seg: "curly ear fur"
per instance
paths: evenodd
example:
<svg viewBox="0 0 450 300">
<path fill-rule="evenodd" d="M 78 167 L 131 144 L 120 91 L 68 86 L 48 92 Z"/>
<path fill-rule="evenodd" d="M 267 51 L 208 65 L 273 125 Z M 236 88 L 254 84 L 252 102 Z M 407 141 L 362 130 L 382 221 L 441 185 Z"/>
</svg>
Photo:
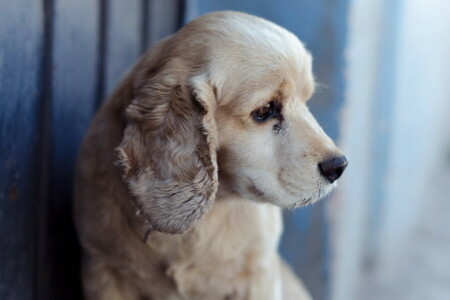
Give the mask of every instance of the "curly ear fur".
<svg viewBox="0 0 450 300">
<path fill-rule="evenodd" d="M 142 214 L 149 229 L 169 233 L 182 233 L 194 225 L 212 206 L 218 186 L 216 154 L 216 127 L 214 119 L 215 101 L 213 91 L 206 82 L 201 80 L 201 76 L 195 77 L 187 84 L 173 76 L 160 72 L 145 85 L 126 110 L 127 124 L 122 142 L 116 150 L 123 173 L 123 178 L 128 187 L 137 214 Z"/>
</svg>

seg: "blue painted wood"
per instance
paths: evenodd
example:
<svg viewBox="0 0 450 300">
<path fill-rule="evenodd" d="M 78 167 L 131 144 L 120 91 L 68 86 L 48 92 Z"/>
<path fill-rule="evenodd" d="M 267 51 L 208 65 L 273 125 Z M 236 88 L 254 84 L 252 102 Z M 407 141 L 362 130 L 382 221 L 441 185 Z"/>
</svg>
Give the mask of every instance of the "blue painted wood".
<svg viewBox="0 0 450 300">
<path fill-rule="evenodd" d="M 156 42 L 169 35 L 174 33 L 180 26 L 182 19 L 182 14 L 183 0 L 149 0 L 148 13 L 147 45 L 150 46 Z"/>
<path fill-rule="evenodd" d="M 2 141 L 0 147 L 0 299 L 80 299 L 79 252 L 72 221 L 71 210 L 73 170 L 79 145 L 98 104 L 114 87 L 123 74 L 149 45 L 175 31 L 179 27 L 182 5 L 182 0 L 132 0 L 128 1 L 114 0 L 30 0 L 16 1 L 0 0 L 0 127 Z"/>
<path fill-rule="evenodd" d="M 10 300 L 15 299 L 33 299 L 34 291 L 37 223 L 38 187 L 39 181 L 38 177 L 40 148 L 39 137 L 40 105 L 42 100 L 40 83 L 42 70 L 41 66 L 43 26 L 42 2 L 31 0 L 25 0 L 13 5 L 7 0 L 0 0 L 0 130 L 1 134 L 0 151 L 0 299 Z"/>
<path fill-rule="evenodd" d="M 339 111 L 343 104 L 344 80 L 343 76 L 344 62 L 344 50 L 346 39 L 346 24 L 348 5 L 349 0 L 304 0 L 300 1 L 288 0 L 273 1 L 269 0 L 251 0 L 247 1 L 233 0 L 188 0 L 187 14 L 186 19 L 191 19 L 198 15 L 217 10 L 234 10 L 246 12 L 266 18 L 290 30 L 300 38 L 311 52 L 314 58 L 314 72 L 319 85 L 318 89 L 310 103 L 311 110 L 327 133 L 334 139 L 339 138 Z M 285 231 L 281 245 L 281 252 L 293 268 L 302 278 L 313 295 L 314 299 L 324 299 L 328 297 L 329 285 L 329 232 L 325 212 L 326 200 L 312 206 L 285 213 Z"/>
<path fill-rule="evenodd" d="M 79 252 L 72 221 L 71 205 L 72 199 L 73 171 L 79 146 L 92 117 L 98 101 L 99 66 L 100 26 L 101 22 L 100 15 L 101 2 L 88 0 L 57 0 L 54 4 L 52 63 L 53 69 L 51 91 L 51 133 L 49 194 L 48 219 L 48 234 L 49 294 L 46 299 L 80 299 L 79 264 Z"/>
<path fill-rule="evenodd" d="M 109 0 L 107 7 L 106 37 L 105 56 L 105 82 L 103 95 L 106 96 L 112 92 L 118 82 L 135 62 L 141 53 L 142 34 L 141 32 L 144 14 L 142 12 L 143 6 L 142 0 Z"/>
</svg>

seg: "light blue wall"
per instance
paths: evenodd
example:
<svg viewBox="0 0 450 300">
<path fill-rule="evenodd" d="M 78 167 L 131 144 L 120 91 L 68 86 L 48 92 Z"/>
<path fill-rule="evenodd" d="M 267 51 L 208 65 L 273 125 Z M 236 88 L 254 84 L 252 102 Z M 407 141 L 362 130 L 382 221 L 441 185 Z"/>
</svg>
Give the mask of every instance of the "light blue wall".
<svg viewBox="0 0 450 300">
<path fill-rule="evenodd" d="M 339 234 L 334 235 L 333 300 L 368 299 L 449 299 L 450 291 L 449 265 L 450 217 L 448 189 L 450 174 L 450 166 L 444 159 L 444 152 L 450 140 L 449 122 L 450 102 L 450 87 L 448 79 L 450 60 L 450 26 L 448 15 L 450 4 L 447 0 L 403 0 L 399 1 L 381 0 L 353 0 L 350 7 L 349 30 L 349 41 L 347 49 L 347 84 L 342 135 L 343 149 L 350 157 L 351 162 L 340 185 L 340 200 L 336 210 L 339 216 L 334 224 Z"/>
</svg>

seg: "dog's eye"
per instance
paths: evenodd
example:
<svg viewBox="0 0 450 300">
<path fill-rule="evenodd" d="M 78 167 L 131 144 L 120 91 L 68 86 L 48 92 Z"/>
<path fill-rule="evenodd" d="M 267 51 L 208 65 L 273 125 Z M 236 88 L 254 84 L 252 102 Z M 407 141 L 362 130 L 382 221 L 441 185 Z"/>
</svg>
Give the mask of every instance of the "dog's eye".
<svg viewBox="0 0 450 300">
<path fill-rule="evenodd" d="M 253 112 L 252 114 L 254 119 L 258 122 L 263 122 L 267 120 L 273 115 L 273 110 L 269 103 L 268 105 L 262 107 L 254 111 Z"/>
<path fill-rule="evenodd" d="M 252 116 L 254 120 L 261 123 L 273 118 L 279 118 L 280 115 L 281 105 L 275 102 L 275 101 L 271 101 L 262 107 L 252 112 Z"/>
</svg>

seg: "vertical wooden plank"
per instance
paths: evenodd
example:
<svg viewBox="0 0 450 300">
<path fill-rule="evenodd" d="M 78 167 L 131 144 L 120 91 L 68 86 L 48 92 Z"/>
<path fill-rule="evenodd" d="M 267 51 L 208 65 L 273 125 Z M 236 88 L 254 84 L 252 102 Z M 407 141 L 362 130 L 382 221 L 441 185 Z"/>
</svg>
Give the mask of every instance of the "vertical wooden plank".
<svg viewBox="0 0 450 300">
<path fill-rule="evenodd" d="M 143 19 L 142 6 L 142 0 L 130 0 L 126 1 L 120 0 L 110 0 L 106 8 L 107 12 L 105 51 L 105 60 L 104 64 L 105 70 L 105 80 L 103 96 L 106 96 L 111 93 L 118 82 L 135 62 L 141 52 L 141 32 Z"/>
<path fill-rule="evenodd" d="M 300 38 L 311 52 L 314 58 L 314 72 L 319 85 L 318 90 L 310 103 L 312 112 L 329 135 L 336 140 L 339 136 L 339 111 L 343 103 L 344 79 L 343 75 L 344 63 L 344 50 L 346 39 L 346 30 L 347 9 L 349 0 L 304 0 L 300 1 L 288 0 L 271 1 L 267 0 L 251 0 L 247 1 L 233 0 L 187 0 L 186 12 L 191 14 L 185 17 L 192 20 L 194 12 L 199 15 L 216 10 L 236 10 L 258 15 L 274 22 L 290 30 Z M 281 252 L 291 266 L 303 280 L 313 295 L 314 299 L 324 299 L 328 297 L 330 284 L 329 275 L 329 231 L 326 213 L 327 199 L 309 207 L 298 209 L 294 213 L 285 212 L 285 231 L 281 244 Z"/>
<path fill-rule="evenodd" d="M 37 210 L 38 217 L 37 232 L 38 230 L 36 245 L 37 252 L 36 259 L 36 294 L 35 299 L 47 299 L 48 291 L 50 287 L 48 283 L 48 266 L 46 258 L 47 238 L 48 196 L 49 168 L 51 140 L 50 136 L 51 100 L 52 58 L 53 20 L 53 0 L 43 0 L 44 20 L 43 54 L 42 61 L 42 96 L 41 131 L 40 138 L 41 148 L 39 178 L 40 183 L 39 198 L 39 206 Z"/>
<path fill-rule="evenodd" d="M 0 0 L 0 130 L 1 134 L 0 151 L 0 258 L 1 262 L 0 273 L 0 299 L 10 300 L 15 299 L 33 299 L 35 294 L 34 283 L 36 250 L 35 246 L 37 230 L 38 180 L 40 146 L 39 141 L 41 89 L 40 84 L 42 50 L 43 22 L 43 10 L 40 1 L 29 0 L 15 3 L 5 0 Z"/>
<path fill-rule="evenodd" d="M 100 2 L 89 0 L 55 0 L 54 9 L 52 61 L 53 69 L 51 90 L 51 136 L 49 188 L 48 233 L 48 246 L 47 253 L 49 277 L 49 295 L 40 297 L 44 299 L 80 299 L 79 251 L 72 220 L 72 196 L 73 172 L 75 161 L 80 143 L 96 107 L 98 89 L 99 45 Z"/>
<path fill-rule="evenodd" d="M 147 47 L 151 46 L 156 42 L 169 35 L 174 33 L 180 26 L 182 20 L 183 0 L 149 0 L 148 11 L 147 31 L 148 35 L 147 40 Z"/>
</svg>

